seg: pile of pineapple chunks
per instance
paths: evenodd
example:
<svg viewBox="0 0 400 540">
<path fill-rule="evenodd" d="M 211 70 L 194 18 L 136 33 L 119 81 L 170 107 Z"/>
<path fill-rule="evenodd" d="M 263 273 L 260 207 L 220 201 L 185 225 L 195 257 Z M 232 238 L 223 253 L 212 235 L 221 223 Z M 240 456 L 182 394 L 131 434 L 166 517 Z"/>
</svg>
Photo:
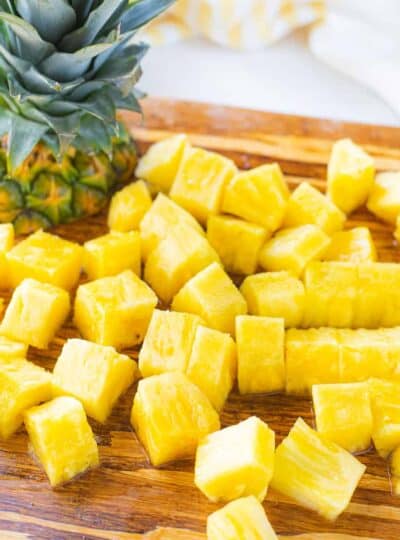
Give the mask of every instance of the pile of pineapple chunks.
<svg viewBox="0 0 400 540">
<path fill-rule="evenodd" d="M 7 439 L 24 423 L 32 447 L 54 487 L 99 464 L 98 447 L 87 417 L 104 424 L 118 399 L 138 379 L 130 421 L 153 466 L 195 455 L 194 483 L 210 501 L 227 504 L 208 517 L 208 540 L 277 539 L 261 504 L 270 487 L 333 521 L 347 506 L 366 468 L 352 454 L 368 451 L 372 443 L 383 458 L 389 458 L 394 492 L 400 495 L 400 265 L 379 262 L 370 232 L 365 226 L 344 230 L 346 215 L 365 204 L 372 213 L 396 227 L 395 236 L 400 239 L 400 173 L 375 173 L 373 158 L 347 138 L 334 144 L 329 162 L 327 196 L 305 181 L 291 193 L 278 164 L 266 164 L 248 171 L 238 171 L 234 163 L 221 155 L 192 146 L 185 135 L 175 135 L 153 145 L 138 163 L 136 180 L 114 196 L 108 214 L 109 233 L 80 245 L 41 230 L 16 243 L 11 225 L 0 225 L 0 288 L 14 290 L 3 316 L 0 328 L 0 439 Z M 316 430 L 299 417 L 284 440 L 275 449 L 275 433 L 257 416 L 220 430 L 219 415 L 236 381 L 241 394 L 284 392 L 312 396 Z M 71 296 L 73 300 L 73 321 L 82 338 L 66 340 L 52 373 L 27 360 L 28 346 L 46 350 L 71 312 Z M 137 362 L 122 352 L 127 348 L 141 346 Z M 82 268 L 87 278 L 80 282 Z"/>
</svg>

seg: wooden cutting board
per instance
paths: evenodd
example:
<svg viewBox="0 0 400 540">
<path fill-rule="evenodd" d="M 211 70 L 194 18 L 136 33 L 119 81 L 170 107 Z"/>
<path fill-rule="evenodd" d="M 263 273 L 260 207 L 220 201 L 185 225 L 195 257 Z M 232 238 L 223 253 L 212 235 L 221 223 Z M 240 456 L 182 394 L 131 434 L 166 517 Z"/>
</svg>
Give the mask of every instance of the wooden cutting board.
<svg viewBox="0 0 400 540">
<path fill-rule="evenodd" d="M 216 509 L 193 485 L 193 462 L 188 460 L 155 469 L 150 466 L 144 452 L 129 425 L 129 413 L 134 392 L 132 387 L 120 401 L 106 425 L 92 424 L 100 446 L 101 466 L 58 490 L 51 490 L 43 472 L 28 451 L 27 436 L 22 430 L 7 443 L 0 442 L 0 538 L 9 539 L 31 538 L 36 540 L 119 539 L 123 540 L 141 538 L 141 534 L 164 527 L 145 536 L 150 539 L 203 539 L 207 515 Z M 144 122 L 136 115 L 127 114 L 122 116 L 137 139 L 141 150 L 151 143 L 173 132 L 188 132 L 194 144 L 222 152 L 235 160 L 239 167 L 246 168 L 277 160 L 286 174 L 292 188 L 305 178 L 323 191 L 325 184 L 326 165 L 332 140 L 347 136 L 364 145 L 376 159 L 378 170 L 400 169 L 400 129 L 361 125 L 227 108 L 223 107 L 155 99 L 144 101 Z M 346 540 L 363 539 L 400 540 L 400 499 L 392 496 L 385 462 L 372 451 L 359 458 L 367 465 L 367 471 L 347 511 L 334 523 L 327 522 L 312 512 L 301 508 L 292 501 L 271 490 L 265 502 L 265 508 L 274 527 L 282 537 L 296 535 L 297 540 Z M 313 420 L 310 400 L 284 396 L 239 397 L 234 391 L 222 415 L 223 426 L 235 423 L 251 415 L 258 415 L 276 431 L 278 442 L 285 436 L 299 414 L 312 424 Z M 362 210 L 353 215 L 347 226 L 366 224 L 371 228 L 382 261 L 399 261 L 400 248 L 395 245 L 390 227 L 376 221 L 366 211 Z M 63 237 L 82 242 L 106 232 L 104 214 L 57 230 Z M 60 332 L 48 351 L 30 351 L 30 359 L 45 367 L 52 368 L 64 340 L 78 334 L 69 321 Z"/>
</svg>

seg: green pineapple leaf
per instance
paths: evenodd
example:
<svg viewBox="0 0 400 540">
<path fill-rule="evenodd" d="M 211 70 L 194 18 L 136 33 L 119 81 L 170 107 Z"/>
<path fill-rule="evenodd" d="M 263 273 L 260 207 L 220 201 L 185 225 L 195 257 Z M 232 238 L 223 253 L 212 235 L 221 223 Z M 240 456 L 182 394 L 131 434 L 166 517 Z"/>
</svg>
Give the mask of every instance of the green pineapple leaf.
<svg viewBox="0 0 400 540">
<path fill-rule="evenodd" d="M 20 165 L 29 154 L 34 146 L 39 142 L 47 130 L 46 126 L 32 122 L 20 117 L 13 115 L 11 119 L 10 127 L 8 137 L 8 168 L 11 173 Z"/>
<path fill-rule="evenodd" d="M 73 30 L 77 21 L 77 16 L 75 11 L 68 1 L 64 0 L 15 0 L 15 4 L 18 12 L 22 18 L 36 28 L 39 33 L 44 40 L 50 43 L 58 42 L 59 36 Z"/>
</svg>

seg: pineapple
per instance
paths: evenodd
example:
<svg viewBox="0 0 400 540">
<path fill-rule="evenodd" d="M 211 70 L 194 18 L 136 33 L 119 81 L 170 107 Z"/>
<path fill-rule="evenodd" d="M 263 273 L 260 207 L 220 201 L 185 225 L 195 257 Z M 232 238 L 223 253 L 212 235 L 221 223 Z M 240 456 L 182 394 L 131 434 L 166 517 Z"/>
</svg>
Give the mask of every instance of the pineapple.
<svg viewBox="0 0 400 540">
<path fill-rule="evenodd" d="M 390 224 L 396 224 L 396 221 L 400 213 L 400 172 L 383 172 L 376 175 L 375 181 L 372 186 L 367 203 L 367 208 L 377 217 Z"/>
<path fill-rule="evenodd" d="M 285 390 L 284 331 L 284 319 L 278 318 L 261 317 L 248 315 L 236 317 L 236 330 L 238 373 L 238 386 L 241 394 L 276 392 Z"/>
<path fill-rule="evenodd" d="M 275 467 L 271 483 L 271 487 L 284 495 L 292 498 L 304 507 L 314 510 L 327 519 L 333 521 L 346 509 L 366 467 L 344 449 L 324 438 L 306 424 L 300 417 L 292 428 L 289 434 L 277 448 L 275 456 Z"/>
<path fill-rule="evenodd" d="M 323 260 L 328 261 L 336 261 L 351 262 L 356 264 L 362 262 L 373 262 L 377 260 L 377 254 L 370 230 L 366 227 L 357 227 L 349 230 L 336 232 L 332 235 L 330 243 L 323 255 Z"/>
<path fill-rule="evenodd" d="M 111 201 L 108 216 L 108 226 L 112 231 L 123 232 L 129 232 L 138 229 L 143 218 L 146 213 L 150 208 L 152 204 L 152 200 L 148 189 L 145 183 L 140 180 L 128 185 L 115 194 Z"/>
<path fill-rule="evenodd" d="M 324 437 L 352 453 L 356 453 L 366 451 L 370 448 L 373 425 L 368 383 L 329 384 L 313 385 L 312 394 L 317 431 Z"/>
<path fill-rule="evenodd" d="M 369 386 L 373 419 L 373 424 L 372 437 L 376 450 L 381 457 L 385 458 L 400 445 L 400 404 L 399 400 L 400 386 L 398 382 L 385 381 L 377 379 L 370 379 Z"/>
<path fill-rule="evenodd" d="M 297 277 L 301 275 L 305 267 L 311 260 L 320 258 L 323 253 L 329 244 L 329 237 L 320 229 L 314 225 L 302 225 L 302 226 L 286 229 L 279 232 L 270 240 L 265 244 L 260 253 L 259 260 L 260 265 L 266 270 L 271 271 L 276 271 L 287 270 Z"/>
<path fill-rule="evenodd" d="M 84 244 L 83 262 L 83 268 L 89 279 L 94 280 L 105 277 L 117 275 L 125 270 L 131 270 L 140 277 L 141 273 L 141 242 L 139 232 L 134 231 L 124 233 L 113 232 L 89 241 Z"/>
<path fill-rule="evenodd" d="M 43 369 L 21 358 L 15 358 L 4 360 L 0 352 L 0 439 L 6 439 L 12 435 L 20 426 L 23 422 L 23 414 L 25 410 L 44 401 L 51 399 L 52 395 L 51 374 Z"/>
<path fill-rule="evenodd" d="M 379 328 L 386 311 L 386 302 L 391 294 L 396 292 L 392 290 L 388 290 L 385 280 L 386 275 L 390 269 L 389 267 L 393 267 L 393 272 L 396 272 L 398 265 L 393 265 L 377 263 L 361 263 L 357 265 L 358 291 L 355 302 L 353 320 L 353 328 Z M 331 271 L 335 271 L 334 266 Z"/>
<path fill-rule="evenodd" d="M 303 316 L 305 301 L 305 290 L 302 281 L 292 276 L 289 272 L 282 271 L 280 272 L 269 272 L 248 276 L 242 283 L 240 290 L 247 302 L 249 314 L 253 315 L 283 318 L 287 328 L 300 326 Z"/>
<path fill-rule="evenodd" d="M 55 487 L 70 480 L 76 476 L 99 464 L 98 446 L 86 417 L 82 404 L 74 398 L 62 396 L 42 405 L 27 410 L 24 416 L 25 424 L 34 453 L 42 464 L 52 487 Z"/>
<path fill-rule="evenodd" d="M 28 345 L 8 338 L 4 336 L 0 335 L 0 359 L 25 359 L 27 354 L 28 349 Z"/>
<path fill-rule="evenodd" d="M 227 505 L 208 516 L 207 523 L 207 540 L 279 540 L 273 529 L 266 515 L 262 506 L 255 497 L 250 496 L 228 503 Z"/>
<path fill-rule="evenodd" d="M 188 281 L 173 299 L 172 306 L 173 310 L 197 314 L 206 322 L 207 326 L 223 332 L 234 334 L 235 326 L 235 319 L 237 315 L 242 315 L 247 313 L 247 306 L 244 299 L 229 277 L 224 271 L 218 263 L 213 263 Z"/>
<path fill-rule="evenodd" d="M 0 327 L 0 333 L 8 338 L 42 349 L 46 349 L 58 330 L 62 325 L 70 312 L 70 298 L 68 293 L 63 289 L 31 279 L 26 279 L 16 288 L 7 309 Z"/>
<path fill-rule="evenodd" d="M 217 252 L 227 272 L 234 274 L 252 274 L 257 270 L 259 253 L 269 234 L 263 227 L 237 219 L 224 216 L 213 216 L 209 218 L 207 225 L 207 238 L 211 245 Z"/>
<path fill-rule="evenodd" d="M 397 496 L 400 496 L 400 446 L 393 451 L 390 457 L 390 471 L 391 477 L 392 493 Z"/>
<path fill-rule="evenodd" d="M 6 253 L 13 247 L 14 243 L 14 229 L 12 224 L 0 224 L 0 290 L 9 288 L 10 284 L 10 279 L 8 266 L 7 262 Z"/>
<path fill-rule="evenodd" d="M 210 216 L 220 213 L 223 195 L 225 187 L 237 171 L 235 164 L 227 158 L 221 155 L 198 148 L 189 148 L 185 153 L 170 191 L 170 197 L 177 203 L 189 212 L 204 225 Z"/>
<path fill-rule="evenodd" d="M 374 161 L 362 148 L 355 144 L 349 139 L 343 139 L 334 143 L 328 165 L 327 177 L 328 183 L 328 196 L 342 211 L 348 214 L 365 203 L 367 199 L 374 181 L 375 172 Z"/>
<path fill-rule="evenodd" d="M 83 337 L 98 344 L 112 346 L 116 348 L 124 348 L 140 344 L 143 340 L 154 309 L 157 304 L 157 297 L 149 287 L 135 274 L 130 269 L 115 276 L 106 277 L 79 286 L 75 299 L 74 316 L 74 322 Z"/>
<path fill-rule="evenodd" d="M 253 495 L 261 502 L 265 498 L 269 483 L 272 477 L 274 465 L 275 439 L 275 434 L 267 425 L 258 418 L 253 416 L 246 420 L 206 436 L 200 441 L 196 452 L 195 471 L 195 484 L 212 502 L 229 501 L 242 497 Z"/>
<path fill-rule="evenodd" d="M 100 345 L 79 339 L 70 339 L 65 343 L 61 353 L 55 365 L 53 373 L 53 392 L 55 396 L 70 395 L 81 401 L 86 411 L 87 415 L 102 423 L 106 421 L 115 403 L 125 390 L 132 385 L 137 375 L 137 363 L 127 356 L 118 354 L 114 348 Z"/>
<path fill-rule="evenodd" d="M 220 428 L 219 417 L 204 394 L 182 373 L 166 373 L 147 378 L 139 382 L 137 392 L 134 399 L 131 415 L 131 422 L 139 439 L 145 447 L 151 462 L 155 467 L 171 461 L 193 456 L 200 440 L 209 433 L 216 431 Z"/>
<path fill-rule="evenodd" d="M 287 201 L 289 197 L 289 190 L 280 168 L 278 164 L 268 164 L 246 171 L 241 171 L 230 181 L 225 190 L 222 206 L 222 211 L 236 216 L 248 221 L 259 225 L 268 230 L 270 235 L 281 226 L 287 206 Z"/>
</svg>

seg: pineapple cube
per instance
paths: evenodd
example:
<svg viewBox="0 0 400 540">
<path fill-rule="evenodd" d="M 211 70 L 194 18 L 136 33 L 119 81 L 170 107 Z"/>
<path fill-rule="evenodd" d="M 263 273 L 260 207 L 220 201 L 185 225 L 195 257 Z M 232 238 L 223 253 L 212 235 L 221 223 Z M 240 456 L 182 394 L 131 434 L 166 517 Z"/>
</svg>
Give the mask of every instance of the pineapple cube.
<svg viewBox="0 0 400 540">
<path fill-rule="evenodd" d="M 113 347 L 107 347 L 79 339 L 70 339 L 65 344 L 54 368 L 53 375 L 53 391 L 55 396 L 64 395 L 70 395 L 80 400 L 84 407 L 87 415 L 102 423 L 108 418 L 114 405 L 125 390 L 132 385 L 137 375 L 137 363 L 127 356 L 117 353 Z"/>
<path fill-rule="evenodd" d="M 385 312 L 385 306 L 388 292 L 384 282 L 387 271 L 387 267 L 392 265 L 377 263 L 359 263 L 357 266 L 357 293 L 354 306 L 353 323 L 353 328 L 379 328 Z"/>
<path fill-rule="evenodd" d="M 170 191 L 170 197 L 190 213 L 204 225 L 207 221 L 208 217 L 220 213 L 223 195 L 225 187 L 237 171 L 235 164 L 229 159 L 219 154 L 198 148 L 191 148 L 186 151 Z"/>
<path fill-rule="evenodd" d="M 19 358 L 14 358 L 11 360 L 4 360 L 1 356 L 0 361 L 0 439 L 6 439 L 14 433 L 20 426 L 23 422 L 23 414 L 25 410 L 44 401 L 51 399 L 52 395 L 51 378 L 51 374 L 43 369 L 26 360 Z"/>
<path fill-rule="evenodd" d="M 42 405 L 29 409 L 25 414 L 25 424 L 33 450 L 41 463 L 49 479 L 51 486 L 55 487 L 70 480 L 76 476 L 99 464 L 99 458 L 97 444 L 85 414 L 82 404 L 74 398 L 62 396 Z"/>
<path fill-rule="evenodd" d="M 42 349 L 46 349 L 58 330 L 62 326 L 70 311 L 70 296 L 65 290 L 50 284 L 42 283 L 33 279 L 25 279 L 15 290 L 11 299 L 0 327 L 0 333 L 9 338 Z"/>
<path fill-rule="evenodd" d="M 166 193 L 169 191 L 174 181 L 185 152 L 190 146 L 188 138 L 185 134 L 177 134 L 162 140 L 152 145 L 140 160 L 135 172 L 136 176 L 145 180 L 150 183 L 152 191 L 162 191 Z"/>
<path fill-rule="evenodd" d="M 254 316 L 237 316 L 236 321 L 236 330 L 238 373 L 238 386 L 241 394 L 276 392 L 285 390 L 285 374 L 284 345 L 285 335 L 283 318 L 274 318 Z"/>
<path fill-rule="evenodd" d="M 233 386 L 236 376 L 236 345 L 230 335 L 202 326 L 197 326 L 192 349 L 187 368 L 186 374 L 190 380 L 200 388 L 217 411 L 221 410 Z"/>
<path fill-rule="evenodd" d="M 142 219 L 146 213 L 150 208 L 152 204 L 152 200 L 148 189 L 144 181 L 140 180 L 126 186 L 115 194 L 111 201 L 108 216 L 108 226 L 112 231 L 127 232 L 138 229 Z"/>
<path fill-rule="evenodd" d="M 344 225 L 346 217 L 344 213 L 331 202 L 328 198 L 307 182 L 303 182 L 292 193 L 289 200 L 286 214 L 283 223 L 283 227 L 295 227 L 306 224 L 313 224 L 319 227 L 328 234 L 335 232 L 342 229 Z"/>
<path fill-rule="evenodd" d="M 164 373 L 176 371 L 185 373 L 187 368 L 195 336 L 196 330 L 202 322 L 201 318 L 193 314 L 156 310 L 153 313 L 142 347 L 139 354 L 139 368 L 143 377 L 147 377 Z"/>
<path fill-rule="evenodd" d="M 295 500 L 302 506 L 314 510 L 327 519 L 333 521 L 346 509 L 366 467 L 348 452 L 320 435 L 299 418 L 292 428 L 289 434 L 278 447 L 275 454 L 275 467 L 271 487 L 277 491 Z"/>
<path fill-rule="evenodd" d="M 240 290 L 247 302 L 249 313 L 253 315 L 284 318 L 286 328 L 299 326 L 303 318 L 305 299 L 305 292 L 303 283 L 286 271 L 279 272 L 269 272 L 252 275 L 247 277 L 242 284 Z"/>
<path fill-rule="evenodd" d="M 130 347 L 141 343 L 147 330 L 153 311 L 157 304 L 157 297 L 149 287 L 136 274 L 128 270 L 118 275 L 107 277 L 81 285 L 78 289 L 75 300 L 74 321 L 78 329 L 84 338 L 99 344 L 113 346 L 117 348 Z"/>
<path fill-rule="evenodd" d="M 376 175 L 375 181 L 372 186 L 367 203 L 367 208 L 376 216 L 386 222 L 392 224 L 396 224 L 396 221 L 400 213 L 400 172 L 383 172 Z"/>
<path fill-rule="evenodd" d="M 375 171 L 373 158 L 368 155 L 362 148 L 354 143 L 349 139 L 343 139 L 334 143 L 328 165 L 327 176 L 328 186 L 327 184 L 329 198 L 344 212 L 348 214 L 365 203 L 367 199 L 374 181 Z"/>
<path fill-rule="evenodd" d="M 94 280 L 108 276 L 116 275 L 125 270 L 130 269 L 140 277 L 141 271 L 141 259 L 140 234 L 136 231 L 123 233 L 114 232 L 94 239 L 84 243 L 83 268 L 90 280 Z"/>
<path fill-rule="evenodd" d="M 375 263 L 378 267 L 379 276 L 378 279 L 378 285 L 383 293 L 380 298 L 380 304 L 383 304 L 382 317 L 380 321 L 380 326 L 385 327 L 391 327 L 400 325 L 400 265 L 397 263 Z"/>
<path fill-rule="evenodd" d="M 13 248 L 14 242 L 14 226 L 10 223 L 6 223 L 4 224 L 0 224 L 0 290 L 5 289 L 10 287 L 10 279 L 8 266 L 6 257 L 6 253 Z"/>
<path fill-rule="evenodd" d="M 391 477 L 392 493 L 397 496 L 400 496 L 400 446 L 393 451 L 390 457 L 390 473 Z"/>
<path fill-rule="evenodd" d="M 277 271 L 286 270 L 291 272 L 296 276 L 300 276 L 306 266 L 311 260 L 319 258 L 326 249 L 329 244 L 329 237 L 320 229 L 314 225 L 304 225 L 297 227 L 280 231 L 270 240 L 265 244 L 260 253 L 259 260 L 260 265 L 266 270 L 271 271 Z"/>
<path fill-rule="evenodd" d="M 220 262 L 218 254 L 211 246 L 205 237 L 201 235 L 191 227 L 184 224 L 171 230 L 169 235 L 151 252 L 147 259 L 144 272 L 144 277 L 147 283 L 151 286 L 158 296 L 165 304 L 169 304 L 173 298 L 187 281 L 213 262 Z"/>
<path fill-rule="evenodd" d="M 256 271 L 258 264 L 259 253 L 269 234 L 266 229 L 254 224 L 237 219 L 224 216 L 214 216 L 208 219 L 207 228 L 207 238 L 220 257 L 223 264 L 227 272 L 235 274 L 252 274 Z"/>
<path fill-rule="evenodd" d="M 207 540 L 279 540 L 271 525 L 260 502 L 253 495 L 230 502 L 222 508 L 209 515 L 207 521 Z"/>
<path fill-rule="evenodd" d="M 246 302 L 232 281 L 218 263 L 213 263 L 188 281 L 173 299 L 172 306 L 173 310 L 197 314 L 206 322 L 207 326 L 226 333 L 234 334 L 236 316 L 248 313 Z"/>
<path fill-rule="evenodd" d="M 25 343 L 22 343 L 8 338 L 4 336 L 0 335 L 0 359 L 12 359 L 16 358 L 22 359 L 26 358 L 28 347 Z"/>
<path fill-rule="evenodd" d="M 337 444 L 351 453 L 361 452 L 369 449 L 371 442 L 373 423 L 370 401 L 368 383 L 350 383 L 346 384 L 329 384 L 313 385 L 312 394 L 317 431 L 327 439 Z"/>
<path fill-rule="evenodd" d="M 385 381 L 377 379 L 370 379 L 369 386 L 373 420 L 373 426 L 372 437 L 376 450 L 381 457 L 385 458 L 400 445 L 400 402 L 399 398 L 400 392 L 400 384 L 396 382 Z"/>
<path fill-rule="evenodd" d="M 22 241 L 10 250 L 7 254 L 7 258 L 12 287 L 17 287 L 25 278 L 30 278 L 47 283 L 69 290 L 73 288 L 78 282 L 80 276 L 83 253 L 83 248 L 77 244 L 65 240 L 57 236 L 39 230 Z"/>
<path fill-rule="evenodd" d="M 338 261 L 358 263 L 363 262 L 372 262 L 377 260 L 377 255 L 375 246 L 370 231 L 367 227 L 358 227 L 345 231 L 340 231 L 333 234 L 329 245 L 323 255 L 323 260 L 328 261 Z"/>
<path fill-rule="evenodd" d="M 184 374 L 176 372 L 153 376 L 140 381 L 134 400 L 131 415 L 131 422 L 139 439 L 145 448 L 153 465 L 158 466 L 170 461 L 193 456 L 200 440 L 208 434 L 220 428 L 219 416 L 201 390 L 190 381 Z"/>
</svg>

